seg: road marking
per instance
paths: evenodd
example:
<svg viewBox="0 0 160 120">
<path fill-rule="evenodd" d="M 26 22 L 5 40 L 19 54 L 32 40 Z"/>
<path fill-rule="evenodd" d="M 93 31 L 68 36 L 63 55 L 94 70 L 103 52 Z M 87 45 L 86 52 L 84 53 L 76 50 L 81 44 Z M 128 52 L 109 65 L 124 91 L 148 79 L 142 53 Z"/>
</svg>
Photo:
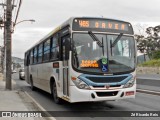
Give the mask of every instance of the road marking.
<svg viewBox="0 0 160 120">
<path fill-rule="evenodd" d="M 156 95 L 160 96 L 160 92 L 148 90 L 141 89 L 137 89 L 136 91 L 142 93 L 151 94 L 152 95 Z"/>
<path fill-rule="evenodd" d="M 46 111 L 45 114 L 47 114 L 47 116 L 53 116 L 47 112 L 35 99 L 25 91 L 23 92 L 37 105 L 41 112 L 42 111 Z M 47 117 L 48 119 L 46 120 L 57 120 L 53 117 Z"/>
</svg>

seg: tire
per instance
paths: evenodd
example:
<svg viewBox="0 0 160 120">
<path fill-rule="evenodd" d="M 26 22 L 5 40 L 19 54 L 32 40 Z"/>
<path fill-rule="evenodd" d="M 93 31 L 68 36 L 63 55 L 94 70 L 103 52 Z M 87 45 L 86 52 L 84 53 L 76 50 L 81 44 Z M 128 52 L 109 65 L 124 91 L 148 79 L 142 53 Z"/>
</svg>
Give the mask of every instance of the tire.
<svg viewBox="0 0 160 120">
<path fill-rule="evenodd" d="M 22 80 L 21 76 L 19 74 L 19 79 Z"/>
<path fill-rule="evenodd" d="M 32 92 L 33 91 L 36 89 L 33 84 L 33 80 L 31 76 L 30 78 L 30 83 Z"/>
<path fill-rule="evenodd" d="M 52 93 L 53 99 L 56 104 L 61 104 L 62 103 L 62 99 L 58 97 L 57 93 L 57 89 L 55 81 L 52 86 Z"/>
</svg>

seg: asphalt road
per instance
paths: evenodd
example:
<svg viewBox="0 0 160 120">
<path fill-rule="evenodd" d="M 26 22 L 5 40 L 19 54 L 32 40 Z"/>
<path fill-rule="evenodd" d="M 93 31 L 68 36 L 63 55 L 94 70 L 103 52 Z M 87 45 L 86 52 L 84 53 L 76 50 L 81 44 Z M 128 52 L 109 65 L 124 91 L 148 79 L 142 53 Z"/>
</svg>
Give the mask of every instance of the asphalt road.
<svg viewBox="0 0 160 120">
<path fill-rule="evenodd" d="M 113 111 L 112 113 L 113 115 L 114 116 L 114 111 L 155 111 L 160 111 L 160 96 L 150 95 L 142 93 L 137 93 L 136 95 L 136 99 L 129 99 L 125 100 L 113 101 L 90 103 L 78 103 L 70 104 L 66 102 L 65 101 L 62 105 L 58 105 L 53 102 L 51 95 L 43 91 L 39 90 L 39 89 L 35 91 L 31 91 L 30 86 L 23 80 L 19 80 L 18 74 L 16 73 L 17 74 L 13 74 L 13 79 L 15 80 L 16 84 L 13 88 L 17 90 L 17 89 L 25 91 L 41 105 L 46 111 L 78 111 L 76 110 L 81 111 L 87 110 L 92 111 Z M 160 120 L 160 117 L 151 117 L 153 118 L 148 117 L 93 117 L 92 115 L 88 117 L 84 117 L 80 115 L 77 118 L 77 115 L 78 113 L 73 112 L 73 117 L 60 117 L 56 117 L 57 120 L 83 120 L 126 120 L 130 119 L 131 120 Z M 62 112 L 62 116 L 63 116 L 63 112 Z M 96 112 L 93 113 L 96 114 Z"/>
<path fill-rule="evenodd" d="M 160 75 L 158 74 L 144 74 L 146 75 L 142 74 L 137 74 L 137 88 L 140 89 L 148 90 L 160 92 Z"/>
<path fill-rule="evenodd" d="M 160 86 L 160 75 L 158 74 L 152 75 L 148 74 L 142 75 L 144 74 L 140 75 L 137 75 L 137 84 L 144 85 L 146 85 L 158 87 Z"/>
<path fill-rule="evenodd" d="M 160 80 L 160 74 L 138 74 L 137 72 L 137 78 L 142 79 L 153 79 L 154 77 L 154 80 Z"/>
</svg>

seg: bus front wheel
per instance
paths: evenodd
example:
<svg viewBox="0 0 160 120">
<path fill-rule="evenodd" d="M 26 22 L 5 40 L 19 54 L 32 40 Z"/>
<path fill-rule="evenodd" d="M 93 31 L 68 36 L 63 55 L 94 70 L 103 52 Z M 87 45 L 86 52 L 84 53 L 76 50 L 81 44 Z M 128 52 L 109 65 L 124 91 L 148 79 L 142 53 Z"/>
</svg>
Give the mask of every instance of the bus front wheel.
<svg viewBox="0 0 160 120">
<path fill-rule="evenodd" d="M 53 99 L 55 103 L 60 104 L 62 102 L 61 98 L 59 98 L 57 94 L 57 90 L 56 83 L 54 81 L 52 89 L 52 93 Z"/>
</svg>

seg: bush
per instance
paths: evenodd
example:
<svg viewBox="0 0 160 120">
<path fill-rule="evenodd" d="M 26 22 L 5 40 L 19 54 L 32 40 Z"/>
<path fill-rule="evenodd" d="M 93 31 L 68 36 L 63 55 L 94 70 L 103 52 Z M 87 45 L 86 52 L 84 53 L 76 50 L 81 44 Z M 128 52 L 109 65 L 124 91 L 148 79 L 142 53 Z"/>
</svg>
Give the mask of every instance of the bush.
<svg viewBox="0 0 160 120">
<path fill-rule="evenodd" d="M 138 66 L 149 67 L 160 67 L 160 59 L 154 59 L 149 61 L 148 61 L 138 65 Z"/>
<path fill-rule="evenodd" d="M 153 53 L 152 56 L 153 54 L 152 58 L 155 59 L 160 59 L 160 50 L 153 52 Z"/>
</svg>

